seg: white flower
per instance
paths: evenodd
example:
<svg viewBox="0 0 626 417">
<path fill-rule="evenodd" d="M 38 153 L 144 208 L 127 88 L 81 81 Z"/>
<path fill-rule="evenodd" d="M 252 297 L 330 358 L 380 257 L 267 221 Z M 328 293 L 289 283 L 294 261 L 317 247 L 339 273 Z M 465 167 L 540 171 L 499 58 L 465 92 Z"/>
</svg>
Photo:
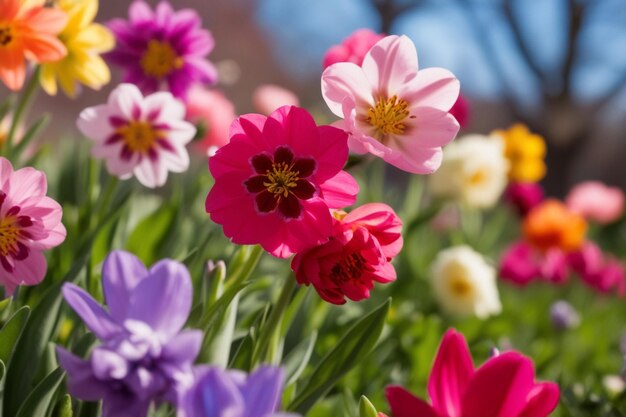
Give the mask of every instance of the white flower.
<svg viewBox="0 0 626 417">
<path fill-rule="evenodd" d="M 498 290 L 496 284 L 496 270 L 486 262 L 483 256 L 467 246 L 458 246 L 443 250 L 437 256 L 431 268 L 431 282 L 435 296 L 443 309 L 450 314 L 458 316 L 470 316 L 474 315 L 479 318 L 483 318 L 500 313 L 501 307 Z"/>
<path fill-rule="evenodd" d="M 507 185 L 507 176 L 509 164 L 503 153 L 504 145 L 500 136 L 469 135 L 454 142 L 444 149 L 443 163 L 440 169 L 429 177 L 431 191 L 433 195 L 453 199 L 470 207 L 485 208 L 493 206 L 498 200 Z"/>
<path fill-rule="evenodd" d="M 190 163 L 186 145 L 194 136 L 196 131 L 194 126 L 185 120 L 185 105 L 167 92 L 158 92 L 144 97 L 136 86 L 129 84 L 121 84 L 110 93 L 107 104 L 88 108 L 82 111 L 77 122 L 78 127 L 82 133 L 95 142 L 91 152 L 94 157 L 105 160 L 108 172 L 122 179 L 127 179 L 134 175 L 144 185 L 151 188 L 164 185 L 169 172 L 183 172 L 187 170 Z"/>
</svg>

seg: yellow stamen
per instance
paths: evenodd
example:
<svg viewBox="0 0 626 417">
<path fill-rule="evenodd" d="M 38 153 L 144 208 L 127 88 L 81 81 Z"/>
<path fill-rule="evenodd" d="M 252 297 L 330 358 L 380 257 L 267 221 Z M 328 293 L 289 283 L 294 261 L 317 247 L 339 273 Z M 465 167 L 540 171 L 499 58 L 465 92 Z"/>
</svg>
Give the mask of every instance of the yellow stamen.
<svg viewBox="0 0 626 417">
<path fill-rule="evenodd" d="M 407 126 L 403 122 L 409 115 L 408 104 L 404 99 L 399 99 L 395 95 L 387 99 L 381 98 L 377 101 L 375 106 L 368 109 L 366 120 L 371 126 L 375 127 L 380 135 L 395 134 L 403 134 Z"/>
<path fill-rule="evenodd" d="M 146 153 L 153 147 L 155 142 L 163 135 L 159 130 L 155 129 L 151 123 L 144 121 L 130 121 L 129 123 L 117 129 L 116 133 L 121 136 L 123 140 L 131 151 L 136 152 Z"/>
<path fill-rule="evenodd" d="M 17 218 L 14 216 L 9 216 L 0 220 L 0 255 L 6 257 L 11 253 L 16 251 L 18 242 L 20 235 L 20 228 L 17 222 Z"/>
<path fill-rule="evenodd" d="M 299 171 L 292 171 L 291 166 L 283 162 L 279 163 L 274 163 L 272 166 L 272 170 L 267 172 L 268 182 L 264 182 L 263 184 L 267 189 L 270 192 L 274 194 L 281 195 L 286 198 L 288 195 L 291 188 L 296 188 L 298 179 Z"/>
<path fill-rule="evenodd" d="M 141 59 L 140 63 L 143 70 L 147 75 L 156 78 L 161 79 L 165 77 L 175 70 L 181 68 L 184 63 L 182 58 L 178 57 L 175 50 L 171 47 L 170 43 L 152 40 L 148 43 L 148 47 Z"/>
</svg>

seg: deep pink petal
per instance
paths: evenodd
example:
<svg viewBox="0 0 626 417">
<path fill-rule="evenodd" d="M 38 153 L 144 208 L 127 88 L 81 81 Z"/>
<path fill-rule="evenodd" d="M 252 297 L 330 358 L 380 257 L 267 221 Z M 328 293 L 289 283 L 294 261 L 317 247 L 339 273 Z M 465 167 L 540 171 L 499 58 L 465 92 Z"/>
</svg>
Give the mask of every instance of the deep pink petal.
<svg viewBox="0 0 626 417">
<path fill-rule="evenodd" d="M 315 181 L 322 182 L 336 175 L 339 171 L 343 169 L 348 159 L 348 134 L 342 130 L 332 126 L 321 126 L 318 128 L 319 134 L 319 139 L 317 144 L 310 151 L 315 160 L 317 165 L 314 175 Z"/>
<path fill-rule="evenodd" d="M 558 405 L 560 394 L 559 388 L 557 384 L 549 382 L 536 384 L 529 394 L 526 407 L 518 417 L 547 417 L 556 407 Z"/>
<path fill-rule="evenodd" d="M 398 386 L 388 386 L 385 391 L 386 397 L 390 407 L 392 417 L 446 417 L 439 414 L 428 404 L 415 396 L 402 387 Z"/>
<path fill-rule="evenodd" d="M 470 382 L 462 398 L 462 417 L 507 417 L 518 416 L 526 405 L 527 399 L 534 385 L 534 372 L 532 362 L 527 358 L 515 352 L 506 352 L 498 356 L 492 358 L 479 368 Z"/>
<path fill-rule="evenodd" d="M 337 209 L 349 206 L 356 202 L 356 197 L 359 191 L 359 186 L 355 179 L 345 171 L 340 171 L 339 173 L 319 186 L 321 196 L 329 208 Z"/>
<path fill-rule="evenodd" d="M 358 207 L 351 211 L 343 220 L 344 223 L 354 223 L 366 228 L 378 241 L 386 257 L 391 258 L 395 257 L 400 251 L 403 245 L 402 230 L 402 221 L 390 206 L 382 203 L 369 203 Z"/>
<path fill-rule="evenodd" d="M 440 414 L 455 417 L 461 417 L 461 401 L 471 379 L 474 373 L 474 367 L 468 346 L 462 334 L 450 328 L 446 333 L 438 350 L 428 383 L 428 390 L 433 406 Z"/>
</svg>

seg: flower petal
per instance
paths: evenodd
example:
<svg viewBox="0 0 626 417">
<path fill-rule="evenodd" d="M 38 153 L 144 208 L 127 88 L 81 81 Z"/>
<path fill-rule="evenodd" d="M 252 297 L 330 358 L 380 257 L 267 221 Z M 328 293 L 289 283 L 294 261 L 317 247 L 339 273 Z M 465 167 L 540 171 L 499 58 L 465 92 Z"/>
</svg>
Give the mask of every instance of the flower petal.
<svg viewBox="0 0 626 417">
<path fill-rule="evenodd" d="M 468 346 L 462 334 L 451 329 L 446 332 L 439 348 L 428 382 L 428 392 L 434 408 L 441 414 L 457 417 L 461 416 L 461 399 L 474 373 L 474 368 Z"/>
<path fill-rule="evenodd" d="M 530 393 L 527 399 L 528 403 L 522 412 L 518 417 L 546 417 L 555 409 L 558 404 L 560 395 L 558 384 L 546 382 L 537 384 L 535 386 Z"/>
<path fill-rule="evenodd" d="M 398 386 L 388 386 L 385 391 L 387 400 L 391 410 L 392 417 L 440 417 L 430 405 L 415 396 L 402 387 Z"/>
<path fill-rule="evenodd" d="M 264 416 L 278 410 L 285 380 L 284 372 L 281 368 L 268 366 L 263 366 L 258 368 L 250 374 L 242 390 L 242 394 L 246 404 L 246 412 L 240 417 L 249 417 Z"/>
<path fill-rule="evenodd" d="M 372 94 L 373 87 L 362 69 L 358 66 L 352 63 L 343 62 L 332 65 L 325 70 L 322 75 L 322 94 L 325 101 L 332 112 L 338 117 L 347 118 L 347 114 L 344 112 L 343 105 L 346 98 L 350 98 L 354 106 L 373 105 L 374 101 Z"/>
<path fill-rule="evenodd" d="M 374 89 L 377 93 L 386 98 L 396 95 L 402 92 L 405 85 L 415 79 L 418 73 L 418 64 L 416 48 L 412 41 L 406 35 L 400 36 L 392 35 L 384 38 L 375 44 L 365 56 L 362 66 L 363 70 Z"/>
<path fill-rule="evenodd" d="M 110 316 L 89 294 L 79 287 L 71 283 L 65 283 L 62 288 L 62 292 L 66 302 L 67 302 L 83 321 L 88 328 L 101 340 L 105 340 L 113 336 L 122 330 L 113 320 Z"/>
<path fill-rule="evenodd" d="M 127 317 L 132 292 L 139 282 L 148 275 L 148 271 L 141 261 L 134 255 L 128 252 L 116 250 L 111 252 L 104 261 L 102 273 L 102 281 L 104 296 L 110 311 L 110 314 L 117 323 L 122 324 Z"/>
</svg>

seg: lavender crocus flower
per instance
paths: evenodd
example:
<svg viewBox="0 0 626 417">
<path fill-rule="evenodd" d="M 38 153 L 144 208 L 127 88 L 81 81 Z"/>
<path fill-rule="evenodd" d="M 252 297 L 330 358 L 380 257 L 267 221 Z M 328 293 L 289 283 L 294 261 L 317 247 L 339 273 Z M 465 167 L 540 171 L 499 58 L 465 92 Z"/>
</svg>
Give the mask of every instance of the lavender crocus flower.
<svg viewBox="0 0 626 417">
<path fill-rule="evenodd" d="M 223 370 L 217 367 L 201 366 L 196 368 L 196 379 L 192 388 L 185 392 L 179 405 L 177 417 L 288 417 L 299 417 L 295 415 L 276 412 L 279 408 L 284 382 L 284 371 L 280 368 L 267 366 L 259 367 L 249 375 L 241 371 L 235 370 Z"/>
<path fill-rule="evenodd" d="M 77 398 L 88 401 L 103 400 L 103 417 L 145 417 L 152 402 L 160 403 L 165 401 L 176 404 L 180 394 L 193 383 L 193 363 L 201 347 L 202 332 L 193 330 L 181 331 L 190 313 L 192 298 L 192 283 L 186 267 L 181 263 L 166 259 L 157 263 L 149 270 L 132 254 L 116 250 L 105 259 L 102 276 L 104 294 L 108 310 L 99 305 L 88 293 L 73 284 L 66 283 L 62 290 L 65 300 L 69 304 L 101 342 L 92 351 L 86 361 L 61 348 L 56 349 L 62 367 L 67 371 L 69 392 Z"/>
<path fill-rule="evenodd" d="M 201 19 L 194 10 L 186 9 L 175 12 L 167 1 L 161 1 L 153 11 L 147 3 L 142 0 L 134 0 L 129 9 L 129 20 L 117 19 L 110 21 L 108 25 L 116 37 L 116 48 L 104 56 L 108 61 L 126 69 L 124 81 L 138 86 L 144 94 L 152 93 L 164 88 L 172 92 L 174 96 L 184 99 L 190 87 L 197 83 L 208 84 L 215 82 L 217 77 L 216 68 L 205 58 L 214 48 L 214 41 L 209 31 L 201 29 Z"/>
</svg>

